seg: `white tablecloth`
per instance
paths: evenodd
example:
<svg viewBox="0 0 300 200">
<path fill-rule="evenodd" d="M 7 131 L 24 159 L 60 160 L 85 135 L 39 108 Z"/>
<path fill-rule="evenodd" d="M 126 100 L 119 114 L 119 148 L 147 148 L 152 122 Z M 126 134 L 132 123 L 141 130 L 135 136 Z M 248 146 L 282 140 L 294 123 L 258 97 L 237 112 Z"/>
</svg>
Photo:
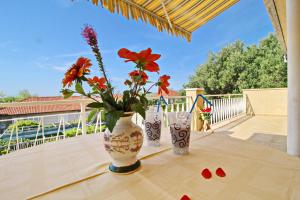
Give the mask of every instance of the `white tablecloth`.
<svg viewBox="0 0 300 200">
<path fill-rule="evenodd" d="M 83 136 L 46 144 L 36 147 L 9 154 L 0 158 L 0 199 L 23 199 L 27 198 L 48 199 L 139 199 L 154 199 L 158 200 L 179 199 L 182 195 L 187 194 L 193 199 L 201 199 L 205 200 L 218 199 L 232 200 L 237 199 L 245 200 L 268 199 L 273 200 L 300 199 L 300 159 L 289 156 L 282 152 L 271 148 L 231 138 L 225 135 L 215 134 L 192 133 L 190 154 L 185 156 L 174 155 L 170 147 L 170 137 L 168 133 L 164 133 L 162 147 L 148 147 L 144 145 L 139 155 L 142 162 L 142 169 L 130 175 L 120 175 L 109 172 L 106 168 L 110 162 L 110 157 L 105 151 L 102 144 L 102 136 L 99 134 Z M 213 177 L 207 181 L 200 175 L 203 168 L 209 168 L 213 173 Z M 228 175 L 224 178 L 216 177 L 214 170 L 221 166 Z"/>
</svg>

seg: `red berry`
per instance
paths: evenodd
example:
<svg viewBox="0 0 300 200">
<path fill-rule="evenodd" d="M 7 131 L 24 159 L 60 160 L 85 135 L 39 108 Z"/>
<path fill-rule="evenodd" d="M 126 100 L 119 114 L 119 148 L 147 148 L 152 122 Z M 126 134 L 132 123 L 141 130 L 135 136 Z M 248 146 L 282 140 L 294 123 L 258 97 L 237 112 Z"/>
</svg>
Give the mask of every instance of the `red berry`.
<svg viewBox="0 0 300 200">
<path fill-rule="evenodd" d="M 206 179 L 210 179 L 212 176 L 212 175 L 209 169 L 205 168 L 202 172 L 203 173 L 201 173 L 204 178 Z"/>
<path fill-rule="evenodd" d="M 218 175 L 220 177 L 225 177 L 226 175 L 226 174 L 223 170 L 222 168 L 218 168 L 216 171 L 216 175 Z"/>
<path fill-rule="evenodd" d="M 180 200 L 190 200 L 192 199 L 188 196 L 187 195 L 183 195 Z"/>
</svg>

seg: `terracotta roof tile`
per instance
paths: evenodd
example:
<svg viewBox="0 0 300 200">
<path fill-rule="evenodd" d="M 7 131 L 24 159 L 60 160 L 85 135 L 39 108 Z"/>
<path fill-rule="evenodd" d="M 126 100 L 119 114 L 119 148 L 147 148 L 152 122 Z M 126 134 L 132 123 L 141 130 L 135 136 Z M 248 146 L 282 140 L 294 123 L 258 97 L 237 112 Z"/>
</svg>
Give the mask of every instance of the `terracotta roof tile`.
<svg viewBox="0 0 300 200">
<path fill-rule="evenodd" d="M 4 116 L 25 115 L 31 114 L 50 113 L 62 112 L 75 111 L 79 111 L 80 109 L 80 104 L 74 103 L 70 104 L 60 105 L 38 105 L 28 106 L 14 107 L 0 108 L 0 115 Z M 28 102 L 47 101 L 54 101 L 63 100 L 63 97 L 57 96 L 54 96 L 50 97 L 31 97 L 24 100 L 21 102 Z M 74 96 L 69 98 L 69 100 L 73 100 L 80 99 L 82 98 L 79 96 Z"/>
<path fill-rule="evenodd" d="M 170 96 L 168 97 L 175 96 L 180 96 L 179 92 L 175 91 L 176 90 L 169 89 L 169 94 L 166 94 L 163 90 L 163 96 L 167 96 L 165 97 Z M 157 94 L 159 93 L 153 93 L 150 95 L 156 97 L 157 96 L 161 96 Z"/>
</svg>

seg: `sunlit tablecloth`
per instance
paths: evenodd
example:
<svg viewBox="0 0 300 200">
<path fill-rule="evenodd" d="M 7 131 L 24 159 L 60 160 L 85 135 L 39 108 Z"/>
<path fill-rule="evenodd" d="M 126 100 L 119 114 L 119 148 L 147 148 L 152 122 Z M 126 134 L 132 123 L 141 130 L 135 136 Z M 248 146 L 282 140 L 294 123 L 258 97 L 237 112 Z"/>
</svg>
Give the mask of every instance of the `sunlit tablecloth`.
<svg viewBox="0 0 300 200">
<path fill-rule="evenodd" d="M 263 146 L 231 138 L 225 135 L 196 133 L 192 134 L 190 154 L 186 156 L 178 156 L 173 154 L 170 148 L 170 137 L 168 133 L 164 133 L 162 147 L 148 147 L 144 145 L 139 156 L 142 161 L 142 168 L 133 174 L 127 175 L 119 175 L 111 173 L 106 169 L 110 159 L 102 144 L 102 138 L 100 134 L 82 136 L 47 144 L 13 153 L 0 158 L 0 199 L 24 199 L 28 198 L 47 199 L 111 199 L 124 199 L 129 200 L 140 199 L 159 200 L 178 199 L 185 194 L 189 195 L 192 199 L 206 200 L 217 199 L 232 200 L 236 199 L 247 200 L 269 199 L 274 200 L 300 199 L 300 158 L 292 157 L 280 151 Z M 218 167 L 222 167 L 228 175 L 224 178 L 218 177 L 213 173 L 213 177 L 206 181 L 201 175 L 202 168 L 209 168 L 213 172 Z"/>
</svg>

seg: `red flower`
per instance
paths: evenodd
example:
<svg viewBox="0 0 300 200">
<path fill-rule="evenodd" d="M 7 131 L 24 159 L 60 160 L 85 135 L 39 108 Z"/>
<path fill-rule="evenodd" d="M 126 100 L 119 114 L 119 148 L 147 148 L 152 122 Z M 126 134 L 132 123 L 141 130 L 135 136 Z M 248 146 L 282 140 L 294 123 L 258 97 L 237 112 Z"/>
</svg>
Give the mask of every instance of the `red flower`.
<svg viewBox="0 0 300 200">
<path fill-rule="evenodd" d="M 94 86 L 98 88 L 99 89 L 105 89 L 108 87 L 105 85 L 106 81 L 104 77 L 100 78 L 96 76 L 92 77 L 94 78 L 88 78 L 88 82 L 90 86 Z"/>
<path fill-rule="evenodd" d="M 67 84 L 69 88 L 72 84 L 73 81 L 82 77 L 90 72 L 89 68 L 92 66 L 91 62 L 88 58 L 80 57 L 76 62 L 76 63 L 71 66 L 67 71 L 63 80 L 62 79 L 63 86 L 64 88 Z"/>
<path fill-rule="evenodd" d="M 210 113 L 211 111 L 211 107 L 209 107 L 201 109 L 201 112 L 204 113 Z"/>
<path fill-rule="evenodd" d="M 86 25 L 82 32 L 82 35 L 90 46 L 97 46 L 97 35 L 93 28 L 91 26 L 87 25 Z"/>
<path fill-rule="evenodd" d="M 223 170 L 222 168 L 218 168 L 216 171 L 216 174 L 220 177 L 225 177 L 226 175 L 226 174 Z"/>
<path fill-rule="evenodd" d="M 212 176 L 212 175 L 209 169 L 205 168 L 202 172 L 203 173 L 201 173 L 204 178 L 206 179 L 210 179 Z"/>
<path fill-rule="evenodd" d="M 191 200 L 191 198 L 187 195 L 183 195 L 180 200 Z"/>
<path fill-rule="evenodd" d="M 162 95 L 163 91 L 167 94 L 169 94 L 169 91 L 167 87 L 170 85 L 168 81 L 170 78 L 170 76 L 166 75 L 164 75 L 160 77 L 158 83 L 158 94 L 161 95 Z"/>
<path fill-rule="evenodd" d="M 127 62 L 129 62 L 130 61 L 142 66 L 140 67 L 143 69 L 152 72 L 157 72 L 159 71 L 159 67 L 157 63 L 153 61 L 155 61 L 159 59 L 161 55 L 157 54 L 151 54 L 152 51 L 151 48 L 138 52 L 140 53 L 134 52 L 133 52 L 125 48 L 123 48 L 118 51 L 118 55 L 122 58 L 128 59 L 124 61 Z"/>
<path fill-rule="evenodd" d="M 142 71 L 138 70 L 135 70 L 129 73 L 130 78 L 131 76 L 132 81 L 138 83 L 142 85 L 146 84 L 146 83 L 148 79 L 148 77 L 146 73 Z"/>
</svg>

